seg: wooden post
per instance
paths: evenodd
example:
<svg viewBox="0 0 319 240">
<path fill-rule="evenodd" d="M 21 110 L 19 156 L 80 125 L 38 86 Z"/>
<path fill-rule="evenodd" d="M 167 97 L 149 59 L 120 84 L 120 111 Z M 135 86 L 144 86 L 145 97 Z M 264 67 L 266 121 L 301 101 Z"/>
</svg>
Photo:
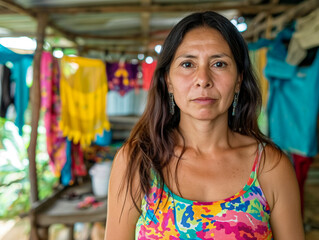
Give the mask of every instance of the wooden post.
<svg viewBox="0 0 319 240">
<path fill-rule="evenodd" d="M 29 168 L 30 191 L 31 203 L 31 207 L 38 199 L 38 188 L 36 166 L 36 153 L 38 121 L 39 121 L 41 103 L 40 80 L 40 66 L 45 34 L 45 30 L 47 23 L 47 14 L 39 14 L 37 17 L 38 26 L 37 29 L 37 47 L 34 55 L 33 66 L 33 83 L 30 92 L 31 107 L 32 111 L 31 126 L 31 130 L 30 143 L 28 148 Z M 31 229 L 30 238 L 33 240 L 39 240 L 36 225 L 36 219 L 35 212 L 31 210 L 30 213 L 30 217 Z"/>
</svg>

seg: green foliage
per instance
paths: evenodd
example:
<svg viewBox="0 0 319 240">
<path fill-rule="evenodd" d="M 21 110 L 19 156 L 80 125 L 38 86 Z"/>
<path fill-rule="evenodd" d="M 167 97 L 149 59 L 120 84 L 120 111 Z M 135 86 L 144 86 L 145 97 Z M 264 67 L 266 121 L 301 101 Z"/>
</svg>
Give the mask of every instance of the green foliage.
<svg viewBox="0 0 319 240">
<path fill-rule="evenodd" d="M 13 123 L 2 118 L 0 118 L 0 218 L 11 218 L 29 210 L 30 206 L 30 186 L 28 172 L 29 162 L 27 156 L 26 145 L 24 139 L 28 139 L 28 136 L 22 138 L 18 133 L 18 129 Z M 52 193 L 52 189 L 59 179 L 55 178 L 49 168 L 48 159 L 45 147 L 45 134 L 43 131 L 39 131 L 38 142 L 41 144 L 37 144 L 37 170 L 38 180 L 39 198 L 42 199 L 48 196 Z M 25 134 L 29 135 L 30 131 L 26 131 Z M 26 129 L 30 129 L 27 125 Z"/>
</svg>

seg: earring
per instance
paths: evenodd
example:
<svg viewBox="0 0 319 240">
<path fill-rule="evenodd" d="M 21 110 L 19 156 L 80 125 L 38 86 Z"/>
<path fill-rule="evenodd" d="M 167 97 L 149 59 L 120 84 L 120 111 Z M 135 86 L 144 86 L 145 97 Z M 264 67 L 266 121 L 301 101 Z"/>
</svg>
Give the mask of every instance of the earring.
<svg viewBox="0 0 319 240">
<path fill-rule="evenodd" d="M 174 115 L 175 111 L 175 108 L 174 97 L 173 93 L 169 93 L 169 102 L 170 114 L 173 115 Z"/>
<path fill-rule="evenodd" d="M 235 93 L 233 103 L 232 116 L 235 116 L 237 104 L 238 104 L 238 99 L 239 93 Z"/>
</svg>

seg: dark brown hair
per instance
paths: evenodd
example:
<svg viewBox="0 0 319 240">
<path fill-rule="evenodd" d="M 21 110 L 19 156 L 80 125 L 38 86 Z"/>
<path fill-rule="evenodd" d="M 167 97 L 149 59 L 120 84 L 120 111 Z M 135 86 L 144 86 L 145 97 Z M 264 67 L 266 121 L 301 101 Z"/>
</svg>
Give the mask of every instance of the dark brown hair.
<svg viewBox="0 0 319 240">
<path fill-rule="evenodd" d="M 178 129 L 180 117 L 180 109 L 175 105 L 175 114 L 171 115 L 169 111 L 169 98 L 168 89 L 165 81 L 165 77 L 169 70 L 174 56 L 186 33 L 193 29 L 201 27 L 209 27 L 218 30 L 230 47 L 236 63 L 238 72 L 243 75 L 236 115 L 232 116 L 232 107 L 229 108 L 228 121 L 228 125 L 232 130 L 248 136 L 254 137 L 258 142 L 273 145 L 269 139 L 262 134 L 257 125 L 257 118 L 261 105 L 261 95 L 256 77 L 253 73 L 248 53 L 248 48 L 243 38 L 234 25 L 226 18 L 217 13 L 208 11 L 210 12 L 196 13 L 192 14 L 184 18 L 173 28 L 163 44 L 162 50 L 159 56 L 156 68 L 148 95 L 148 100 L 146 108 L 140 119 L 133 129 L 129 138 L 123 147 L 128 148 L 128 163 L 125 182 L 127 183 L 126 194 L 130 194 L 136 208 L 140 211 L 139 206 L 136 204 L 141 195 L 149 192 L 151 180 L 150 171 L 152 168 L 160 179 L 160 188 L 164 185 L 163 170 L 166 167 L 174 155 L 174 149 L 178 135 L 184 138 Z M 132 185 L 135 174 L 138 174 L 140 180 L 137 192 L 133 192 Z M 181 155 L 185 150 L 185 145 Z"/>
</svg>

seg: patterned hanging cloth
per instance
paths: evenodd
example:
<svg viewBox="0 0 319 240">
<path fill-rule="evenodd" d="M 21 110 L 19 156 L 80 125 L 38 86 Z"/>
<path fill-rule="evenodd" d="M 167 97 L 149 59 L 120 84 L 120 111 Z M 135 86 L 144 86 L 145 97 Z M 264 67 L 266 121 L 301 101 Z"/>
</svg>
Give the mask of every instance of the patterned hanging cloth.
<svg viewBox="0 0 319 240">
<path fill-rule="evenodd" d="M 60 70 L 58 60 L 52 56 L 51 52 L 42 52 L 41 63 L 41 107 L 44 114 L 44 125 L 46 130 L 46 134 L 47 150 L 50 160 L 50 166 L 55 176 L 60 176 L 63 167 L 64 167 L 66 160 L 66 139 L 63 135 L 62 131 L 58 123 L 61 118 L 61 103 L 59 90 Z"/>
<path fill-rule="evenodd" d="M 62 107 L 62 115 L 60 125 L 64 135 L 75 144 L 80 143 L 82 147 L 88 146 L 94 140 L 96 135 L 102 133 L 104 129 L 109 131 L 110 127 L 110 124 L 106 115 L 106 104 L 107 80 L 105 68 L 105 64 L 101 60 L 84 58 L 82 57 L 74 57 L 64 56 L 61 61 L 61 74 L 60 87 Z"/>
<path fill-rule="evenodd" d="M 118 62 L 120 63 L 106 63 L 106 69 L 108 81 L 108 83 L 110 91 L 116 91 L 122 96 L 123 96 L 131 90 L 135 89 L 137 86 L 137 82 L 138 64 L 133 64 L 122 62 Z"/>
</svg>

